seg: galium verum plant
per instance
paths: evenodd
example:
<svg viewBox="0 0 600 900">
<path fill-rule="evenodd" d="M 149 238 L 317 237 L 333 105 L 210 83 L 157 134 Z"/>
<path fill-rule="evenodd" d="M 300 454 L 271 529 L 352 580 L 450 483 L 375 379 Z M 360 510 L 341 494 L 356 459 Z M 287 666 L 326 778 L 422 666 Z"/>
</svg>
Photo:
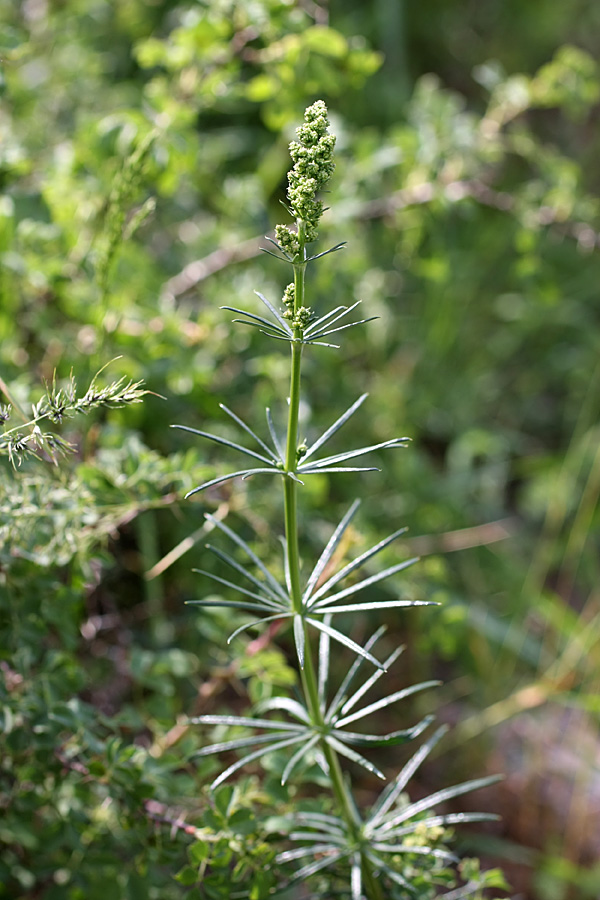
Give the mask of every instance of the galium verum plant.
<svg viewBox="0 0 600 900">
<path fill-rule="evenodd" d="M 305 276 L 310 263 L 342 248 L 343 243 L 313 255 L 308 248 L 317 238 L 324 206 L 317 196 L 333 173 L 334 136 L 329 134 L 326 104 L 319 100 L 308 108 L 289 150 L 294 164 L 288 175 L 287 207 L 295 226 L 277 225 L 270 253 L 291 267 L 294 275 L 278 305 L 257 293 L 267 312 L 260 314 L 230 307 L 238 321 L 290 346 L 291 360 L 286 438 L 279 437 L 270 410 L 266 409 L 266 440 L 225 405 L 220 407 L 254 443 L 251 447 L 183 425 L 175 426 L 244 454 L 252 464 L 209 480 L 190 491 L 189 496 L 225 481 L 255 475 L 273 475 L 282 483 L 285 530 L 282 540 L 284 581 L 275 576 L 249 545 L 222 521 L 207 515 L 218 532 L 230 542 L 230 550 L 208 545 L 210 550 L 234 573 L 228 578 L 199 569 L 201 574 L 238 595 L 235 599 L 208 598 L 191 601 L 200 606 L 227 606 L 250 612 L 254 618 L 234 631 L 229 640 L 250 627 L 275 621 L 287 622 L 293 631 L 301 689 L 301 696 L 277 696 L 261 702 L 252 716 L 204 715 L 192 720 L 197 724 L 244 727 L 249 733 L 202 748 L 200 757 L 224 751 L 242 751 L 240 757 L 217 776 L 210 787 L 216 788 L 239 770 L 275 750 L 289 753 L 281 778 L 283 784 L 317 764 L 331 789 L 331 801 L 320 811 L 298 811 L 290 825 L 287 847 L 276 856 L 282 883 L 318 879 L 322 896 L 324 878 L 338 885 L 340 876 L 347 880 L 341 895 L 357 899 L 439 897 L 440 885 L 448 888 L 447 900 L 476 895 L 484 885 L 503 886 L 498 872 L 480 874 L 476 860 L 463 865 L 460 887 L 452 866 L 457 861 L 447 847 L 449 825 L 495 818 L 484 813 L 437 813 L 437 805 L 495 780 L 483 777 L 444 789 L 414 803 L 404 791 L 414 773 L 440 739 L 445 729 L 435 730 L 367 811 L 359 810 L 341 760 L 353 762 L 384 781 L 386 777 L 368 757 L 369 749 L 403 744 L 415 739 L 431 725 L 431 716 L 409 728 L 378 735 L 354 731 L 355 724 L 377 710 L 438 684 L 430 681 L 410 686 L 363 705 L 362 701 L 403 651 L 401 647 L 382 661 L 376 651 L 384 629 L 380 628 L 361 646 L 337 625 L 337 615 L 428 605 L 428 601 L 369 599 L 369 589 L 413 564 L 415 559 L 403 560 L 373 573 L 369 563 L 405 531 L 399 528 L 354 559 L 336 568 L 337 552 L 360 503 L 353 502 L 308 573 L 303 570 L 298 519 L 298 503 L 305 480 L 316 473 L 372 472 L 376 467 L 353 464 L 374 451 L 406 446 L 405 436 L 325 456 L 322 449 L 366 400 L 361 396 L 311 443 L 300 442 L 299 421 L 302 358 L 306 348 L 340 348 L 323 339 L 371 320 L 349 318 L 359 302 L 321 312 L 308 305 Z M 349 649 L 355 657 L 335 693 L 329 690 L 330 651 L 335 642 Z"/>
</svg>

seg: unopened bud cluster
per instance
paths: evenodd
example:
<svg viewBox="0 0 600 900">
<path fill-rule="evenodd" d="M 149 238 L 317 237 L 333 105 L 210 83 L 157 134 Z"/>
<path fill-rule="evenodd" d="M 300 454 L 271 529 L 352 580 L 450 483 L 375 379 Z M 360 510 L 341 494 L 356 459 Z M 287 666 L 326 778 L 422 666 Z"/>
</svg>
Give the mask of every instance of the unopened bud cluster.
<svg viewBox="0 0 600 900">
<path fill-rule="evenodd" d="M 323 204 L 316 199 L 317 192 L 322 189 L 334 171 L 333 153 L 336 137 L 326 132 L 329 126 L 326 104 L 322 101 L 318 101 L 306 109 L 304 124 L 296 129 L 298 140 L 291 142 L 289 149 L 294 165 L 288 174 L 288 201 L 299 226 L 302 225 L 305 242 L 316 240 L 319 220 L 323 213 Z M 278 225 L 275 229 L 277 242 L 289 256 L 294 257 L 298 253 L 300 246 L 298 235 L 286 226 Z"/>
</svg>

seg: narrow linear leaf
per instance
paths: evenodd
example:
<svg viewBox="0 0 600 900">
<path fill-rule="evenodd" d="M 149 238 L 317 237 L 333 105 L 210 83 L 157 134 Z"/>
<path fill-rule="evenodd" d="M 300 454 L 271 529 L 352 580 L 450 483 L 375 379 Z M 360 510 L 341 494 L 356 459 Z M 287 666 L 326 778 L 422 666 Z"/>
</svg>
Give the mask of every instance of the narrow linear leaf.
<svg viewBox="0 0 600 900">
<path fill-rule="evenodd" d="M 311 611 L 318 614 L 368 611 L 387 608 L 409 608 L 423 606 L 436 606 L 440 604 L 436 601 L 406 601 L 397 600 L 393 601 L 372 601 L 331 607 L 316 605 Z M 324 605 L 328 602 L 327 598 L 323 601 Z"/>
<path fill-rule="evenodd" d="M 266 468 L 264 469 L 259 469 L 249 470 L 241 476 L 242 480 L 246 480 L 251 477 L 255 474 L 274 474 L 283 475 L 285 474 L 281 469 L 277 468 Z"/>
<path fill-rule="evenodd" d="M 318 474 L 342 472 L 346 473 L 353 472 L 366 472 L 381 471 L 378 467 L 373 466 L 367 467 L 351 467 L 333 466 L 328 468 L 324 467 L 320 468 L 321 467 L 308 467 L 302 470 L 302 475 L 313 474 Z"/>
<path fill-rule="evenodd" d="M 230 766 L 213 781 L 210 786 L 212 790 L 222 783 L 238 770 L 251 762 L 277 750 L 293 745 L 304 739 L 304 734 L 274 743 L 270 746 L 264 747 L 247 755 Z"/>
<path fill-rule="evenodd" d="M 273 305 L 268 300 L 264 295 L 257 291 L 254 291 L 259 298 L 267 307 L 272 314 L 277 320 L 282 329 L 291 336 L 293 336 L 293 332 L 287 322 Z"/>
<path fill-rule="evenodd" d="M 272 338 L 285 341 L 289 343 L 293 343 L 295 342 L 302 343 L 301 339 L 291 336 L 287 336 L 280 334 L 268 332 L 263 329 L 261 332 Z"/>
<path fill-rule="evenodd" d="M 345 700 L 348 689 L 364 663 L 363 657 L 356 657 L 343 679 L 328 709 L 326 720 L 330 721 L 339 710 Z M 387 626 L 381 625 L 368 640 L 364 646 L 365 650 L 370 651 L 385 632 Z M 383 671 L 376 668 L 376 672 Z"/>
<path fill-rule="evenodd" d="M 384 673 L 383 670 L 377 669 L 366 680 L 343 705 L 340 711 L 342 715 L 346 715 L 367 692 L 374 686 Z M 405 648 L 403 645 L 393 651 L 384 662 L 385 669 L 388 670 L 402 653 Z"/>
<path fill-rule="evenodd" d="M 417 897 L 419 892 L 399 873 L 393 869 L 382 859 L 374 852 L 371 850 L 369 853 L 369 857 L 381 871 L 383 871 L 390 880 L 406 889 L 412 897 Z"/>
<path fill-rule="evenodd" d="M 318 657 L 319 661 L 318 670 L 318 696 L 320 709 L 324 710 L 326 696 L 330 657 L 330 636 L 326 631 L 321 631 L 319 638 L 319 652 Z M 324 620 L 328 626 L 331 624 L 331 617 L 327 616 Z"/>
<path fill-rule="evenodd" d="M 280 596 L 287 604 L 288 600 L 288 596 L 279 583 L 256 554 L 254 552 L 250 546 L 225 524 L 208 513 L 205 517 L 224 533 L 238 546 L 245 552 L 263 574 L 274 592 Z"/>
<path fill-rule="evenodd" d="M 351 900 L 361 900 L 362 896 L 362 861 L 359 853 L 355 853 L 353 857 L 351 868 L 351 877 L 350 881 L 351 887 Z"/>
<path fill-rule="evenodd" d="M 322 327 L 326 324 L 330 325 L 345 315 L 361 301 L 357 301 L 352 307 L 340 306 L 336 307 L 332 310 L 320 317 L 316 319 L 306 328 L 304 333 L 306 335 L 317 328 Z"/>
<path fill-rule="evenodd" d="M 223 404 L 219 404 L 221 408 L 225 412 L 247 433 L 254 438 L 259 445 L 265 450 L 269 458 L 274 462 L 281 461 L 277 455 L 273 453 L 273 450 L 261 439 L 259 435 L 254 432 L 243 420 L 227 407 Z"/>
<path fill-rule="evenodd" d="M 309 753 L 311 750 L 320 739 L 320 735 L 313 735 L 306 744 L 303 744 L 293 755 L 284 769 L 281 779 L 281 784 L 285 785 L 293 773 L 296 768 Z"/>
<path fill-rule="evenodd" d="M 315 831 L 295 832 L 289 833 L 289 839 L 295 841 L 310 841 L 313 847 L 315 839 L 331 845 L 343 845 L 347 843 L 347 835 L 345 832 L 333 835 L 322 829 Z"/>
<path fill-rule="evenodd" d="M 374 585 L 409 567 L 419 560 L 417 558 L 412 558 L 385 569 L 332 595 L 328 596 L 323 599 L 315 599 L 315 594 L 309 601 L 308 608 L 316 609 L 325 604 L 332 604 L 345 597 L 351 596 L 367 587 Z M 422 603 L 431 605 L 432 601 L 397 601 L 381 601 L 405 605 L 412 605 L 416 603 Z M 319 590 L 319 594 L 323 593 Z"/>
<path fill-rule="evenodd" d="M 186 431 L 193 434 L 200 436 L 222 445 L 227 446 L 269 465 L 273 462 L 273 458 L 270 452 L 271 458 L 266 457 L 259 453 L 222 437 L 183 425 L 172 425 L 171 427 Z"/>
<path fill-rule="evenodd" d="M 487 821 L 496 821 L 500 819 L 498 815 L 487 813 L 474 813 L 454 813 L 445 815 L 431 816 L 423 819 L 419 819 L 419 824 L 423 827 L 433 827 L 451 825 L 459 825 Z M 386 842 L 393 839 L 401 838 L 414 832 L 414 823 L 408 825 L 394 828 L 385 832 L 385 838 Z"/>
<path fill-rule="evenodd" d="M 421 812 L 432 808 L 439 803 L 492 784 L 502 780 L 502 776 L 486 776 L 443 789 L 419 801 L 412 803 L 402 811 L 395 815 L 381 826 L 380 831 L 382 833 L 408 819 L 413 818 Z"/>
<path fill-rule="evenodd" d="M 237 471 L 215 478 L 198 486 L 190 491 L 185 495 L 185 500 L 193 495 L 215 485 L 240 477 L 245 479 L 254 474 L 269 474 L 282 475 L 281 469 L 273 468 L 266 469 L 264 468 L 256 468 Z"/>
<path fill-rule="evenodd" d="M 286 335 L 288 332 L 272 321 L 264 317 L 248 311 L 227 306 L 222 306 L 221 309 L 233 312 L 239 315 L 245 316 L 249 319 L 253 320 L 254 327 L 266 327 Z M 252 324 L 242 319 L 236 319 L 232 321 L 242 322 L 244 324 Z"/>
<path fill-rule="evenodd" d="M 257 587 L 263 595 L 268 595 L 271 599 L 274 608 L 283 610 L 289 609 L 290 605 L 289 599 L 285 594 L 282 598 L 281 594 L 272 589 L 269 583 L 261 581 L 226 552 L 220 548 L 211 544 L 205 544 L 206 548 L 215 555 Z"/>
<path fill-rule="evenodd" d="M 294 860 L 329 852 L 332 851 L 339 853 L 339 847 L 333 843 L 323 841 L 319 843 L 306 847 L 297 848 L 280 853 L 277 857 L 277 862 L 289 862 Z M 305 839 L 311 839 L 308 835 Z M 299 873 L 295 873 L 297 878 Z"/>
<path fill-rule="evenodd" d="M 266 415 L 267 423 L 271 438 L 275 449 L 277 454 L 280 459 L 284 459 L 284 454 L 283 449 L 279 441 L 274 425 L 271 414 L 270 408 L 266 407 Z"/>
<path fill-rule="evenodd" d="M 364 717 L 377 710 L 388 706 L 397 701 L 427 689 L 439 686 L 440 682 L 436 680 L 432 680 L 416 684 L 395 692 L 353 713 L 338 720 L 335 726 L 340 728 L 349 723 Z"/>
<path fill-rule="evenodd" d="M 328 851 L 322 851 L 323 857 L 312 863 L 303 867 L 296 872 L 293 878 L 289 883 L 291 885 L 299 882 L 303 882 L 308 878 L 320 871 L 332 865 L 342 858 L 348 855 L 348 851 L 345 852 L 340 849 L 332 849 Z M 277 861 L 285 861 L 283 853 L 277 857 Z"/>
<path fill-rule="evenodd" d="M 280 261 L 287 262 L 291 264 L 293 260 L 287 255 L 282 255 L 275 253 L 267 248 L 260 247 L 260 251 L 265 253 L 275 258 Z"/>
<path fill-rule="evenodd" d="M 238 318 L 234 318 L 231 323 L 243 324 L 249 327 L 256 328 L 260 333 L 272 338 L 289 341 L 291 340 L 284 332 L 275 325 L 272 325 L 268 328 L 257 323 Z"/>
<path fill-rule="evenodd" d="M 329 254 L 336 252 L 344 247 L 348 242 L 342 242 L 327 250 L 313 256 L 308 257 L 305 262 L 309 262 L 323 257 Z"/>
<path fill-rule="evenodd" d="M 242 586 L 207 571 L 199 569 L 193 569 L 192 571 L 243 594 L 258 600 L 260 605 L 251 605 L 244 608 L 267 609 L 272 610 L 281 608 L 279 601 L 273 600 L 263 594 L 257 594 L 247 589 Z M 188 605 L 214 605 L 214 602 L 209 600 L 194 600 L 190 601 L 186 601 Z M 227 605 L 235 605 L 234 601 L 227 601 Z"/>
<path fill-rule="evenodd" d="M 337 432 L 362 404 L 369 394 L 365 393 L 358 399 L 308 448 L 303 458 L 305 460 L 309 457 L 327 441 L 331 436 Z"/>
<path fill-rule="evenodd" d="M 249 746 L 274 742 L 288 735 L 286 731 L 281 730 L 267 734 L 254 735 L 213 744 L 193 753 L 191 758 L 203 757 L 217 753 L 237 750 Z"/>
<path fill-rule="evenodd" d="M 223 599 L 214 598 L 203 600 L 192 600 L 186 601 L 186 605 L 197 605 L 203 607 L 229 607 L 244 610 L 271 611 L 273 607 L 255 604 L 244 601 L 230 601 Z M 278 617 L 282 614 L 278 612 Z"/>
<path fill-rule="evenodd" d="M 285 711 L 289 713 L 304 724 L 310 725 L 311 721 L 310 716 L 306 708 L 299 702 L 292 698 L 283 696 L 277 697 L 269 698 L 257 704 L 257 710 L 263 712 L 272 710 Z"/>
<path fill-rule="evenodd" d="M 367 561 L 375 556 L 409 530 L 405 527 L 402 527 L 383 539 L 361 554 L 357 558 L 350 562 L 323 583 L 315 592 L 312 596 L 313 599 L 317 599 L 350 574 L 363 566 Z"/>
<path fill-rule="evenodd" d="M 282 546 L 283 554 L 283 563 L 285 582 L 288 593 L 291 597 L 292 592 L 291 575 L 287 547 L 287 542 L 284 536 L 279 536 L 279 539 Z"/>
<path fill-rule="evenodd" d="M 367 318 L 339 326 L 333 329 L 320 330 L 313 333 L 312 337 L 319 338 L 357 326 L 364 324 L 379 318 L 376 316 L 372 316 Z"/>
<path fill-rule="evenodd" d="M 384 781 L 386 776 L 372 763 L 357 752 L 348 747 L 330 733 L 325 739 L 338 753 L 346 757 L 364 768 Z"/>
<path fill-rule="evenodd" d="M 343 732 L 344 741 L 355 746 L 394 746 L 409 742 L 417 737 L 430 725 L 433 720 L 433 716 L 427 716 L 416 725 L 409 729 L 406 729 L 379 736 L 358 734 L 358 733 Z"/>
<path fill-rule="evenodd" d="M 320 556 L 310 575 L 302 598 L 304 604 L 311 595 L 319 580 L 327 567 L 345 532 L 360 505 L 360 500 L 355 500 L 336 528 Z"/>
<path fill-rule="evenodd" d="M 407 438 L 394 438 L 380 443 L 341 453 L 315 461 L 305 467 L 313 470 L 320 469 L 325 466 L 329 466 L 360 456 L 365 455 L 376 450 L 394 447 L 405 447 L 409 439 Z M 297 467 L 299 472 L 304 471 L 305 466 L 303 464 Z M 305 459 L 308 454 L 303 458 Z"/>
<path fill-rule="evenodd" d="M 459 858 L 450 852 L 441 849 L 424 846 L 418 846 L 398 844 L 390 845 L 386 843 L 379 843 L 375 842 L 370 844 L 371 849 L 380 852 L 415 854 L 419 855 L 428 856 L 454 864 L 459 863 Z"/>
<path fill-rule="evenodd" d="M 300 342 L 307 345 L 316 346 L 322 346 L 327 348 L 336 349 L 340 349 L 340 345 L 336 345 L 316 340 L 303 340 Z"/>
<path fill-rule="evenodd" d="M 370 827 L 375 827 L 393 806 L 409 781 L 426 758 L 448 730 L 447 726 L 441 726 L 434 733 L 415 753 L 394 780 L 381 794 L 372 806 L 370 820 Z"/>
<path fill-rule="evenodd" d="M 207 714 L 196 717 L 189 718 L 185 721 L 189 724 L 224 725 L 229 726 L 240 726 L 250 728 L 254 728 L 279 730 L 300 733 L 304 733 L 305 729 L 301 726 L 295 723 L 289 723 L 276 721 L 269 719 L 228 715 Z"/>
<path fill-rule="evenodd" d="M 262 617 L 238 627 L 227 637 L 227 644 L 230 644 L 238 635 L 247 630 L 254 627 L 260 627 L 272 621 L 276 621 L 282 619 L 289 618 L 291 614 L 279 613 L 279 614 L 266 617 Z"/>
<path fill-rule="evenodd" d="M 293 814 L 295 820 L 307 823 L 313 823 L 313 827 L 319 827 L 327 825 L 331 828 L 335 828 L 341 834 L 345 834 L 345 828 L 344 824 L 340 818 L 336 816 L 328 814 L 310 811 L 298 811 Z"/>
<path fill-rule="evenodd" d="M 481 883 L 479 879 L 468 882 L 467 884 L 446 893 L 439 900 L 465 900 L 465 898 L 481 891 Z"/>
<path fill-rule="evenodd" d="M 304 669 L 305 657 L 305 642 L 304 619 L 299 615 L 295 615 L 293 625 L 295 643 L 300 669 Z"/>
<path fill-rule="evenodd" d="M 342 644 L 350 649 L 355 653 L 370 661 L 374 665 L 379 668 L 383 668 L 383 665 L 373 656 L 360 645 L 349 638 L 341 632 L 314 618 L 310 617 L 305 620 L 319 630 L 328 632 L 332 639 Z"/>
</svg>

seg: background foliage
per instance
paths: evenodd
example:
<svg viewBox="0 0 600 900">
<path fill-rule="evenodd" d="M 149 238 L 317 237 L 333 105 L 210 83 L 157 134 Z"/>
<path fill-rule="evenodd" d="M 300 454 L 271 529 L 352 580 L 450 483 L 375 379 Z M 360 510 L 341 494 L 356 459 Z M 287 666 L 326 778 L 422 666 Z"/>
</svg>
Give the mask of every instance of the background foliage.
<svg viewBox="0 0 600 900">
<path fill-rule="evenodd" d="M 72 369 L 83 391 L 106 362 L 100 380 L 143 380 L 151 393 L 142 404 L 100 411 L 52 427 L 77 447 L 68 460 L 26 459 L 15 471 L 5 453 L 0 471 L 0 557 L 2 740 L 0 897 L 97 898 L 116 885 L 122 898 L 200 896 L 194 884 L 202 870 L 205 896 L 221 896 L 230 885 L 232 853 L 241 886 L 265 867 L 272 853 L 266 815 L 286 808 L 275 775 L 261 793 L 249 775 L 211 804 L 201 790 L 214 763 L 192 759 L 204 738 L 184 717 L 239 707 L 277 691 L 293 677 L 284 659 L 262 638 L 225 649 L 223 612 L 192 612 L 183 603 L 205 588 L 190 570 L 206 561 L 204 511 L 230 517 L 273 553 L 268 523 L 281 514 L 274 500 L 250 482 L 233 494 L 224 486 L 196 502 L 182 503 L 184 491 L 222 471 L 220 458 L 168 428 L 174 421 L 227 434 L 219 401 L 239 412 L 270 401 L 272 387 L 288 370 L 279 352 L 259 356 L 254 334 L 232 328 L 222 304 L 251 307 L 254 288 L 276 298 L 283 286 L 281 269 L 258 250 L 261 236 L 279 219 L 292 125 L 315 96 L 327 100 L 338 136 L 334 228 L 323 227 L 323 246 L 346 239 L 351 250 L 316 270 L 314 289 L 335 304 L 361 298 L 371 322 L 367 349 L 348 335 L 351 361 L 341 382 L 335 357 L 323 355 L 309 373 L 315 426 L 368 388 L 373 440 L 410 433 L 412 448 L 385 460 L 352 538 L 360 549 L 392 521 L 411 526 L 405 549 L 424 556 L 401 589 L 443 602 L 440 610 L 402 617 L 393 636 L 406 642 L 405 673 L 445 680 L 443 718 L 457 726 L 426 776 L 433 785 L 447 781 L 447 771 L 506 771 L 507 780 L 486 799 L 504 823 L 465 847 L 503 865 L 518 897 L 542 900 L 595 897 L 600 889 L 597 768 L 599 399 L 597 115 L 600 84 L 592 47 L 600 13 L 595 3 L 409 3 L 272 0 L 193 2 L 1 0 L 2 94 L 0 161 L 0 386 L 13 410 L 5 428 L 20 426 L 48 383 L 67 384 Z M 352 498 L 322 475 L 308 486 L 314 542 Z M 362 410 L 347 427 L 365 430 Z"/>
</svg>

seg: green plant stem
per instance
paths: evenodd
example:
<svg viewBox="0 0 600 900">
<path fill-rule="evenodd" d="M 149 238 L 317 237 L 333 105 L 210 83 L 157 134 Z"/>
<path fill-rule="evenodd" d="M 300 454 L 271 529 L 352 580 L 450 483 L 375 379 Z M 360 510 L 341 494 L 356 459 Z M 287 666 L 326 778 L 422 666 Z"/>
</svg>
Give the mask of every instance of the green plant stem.
<svg viewBox="0 0 600 900">
<path fill-rule="evenodd" d="M 296 614 L 302 614 L 302 591 L 301 586 L 297 507 L 297 496 L 298 482 L 287 476 L 284 480 L 284 512 L 287 552 L 292 602 Z M 291 370 L 286 451 L 286 471 L 295 474 L 297 465 L 298 422 L 300 395 L 302 343 L 291 343 Z M 321 747 L 328 765 L 332 788 L 341 813 L 347 824 L 350 833 L 358 846 L 360 842 L 360 823 L 340 766 L 338 755 L 325 739 L 321 739 Z M 300 673 L 303 690 L 313 724 L 324 732 L 326 728 L 319 700 L 317 682 L 312 655 L 310 636 L 307 625 L 303 622 L 305 649 L 304 665 Z M 368 900 L 384 900 L 381 886 L 374 876 L 369 861 L 361 853 L 363 884 Z M 306 264 L 302 263 L 294 267 L 295 279 L 295 311 L 304 305 L 304 277 Z M 303 240 L 300 255 L 305 257 Z M 300 225 L 299 234 L 303 231 Z"/>
</svg>

